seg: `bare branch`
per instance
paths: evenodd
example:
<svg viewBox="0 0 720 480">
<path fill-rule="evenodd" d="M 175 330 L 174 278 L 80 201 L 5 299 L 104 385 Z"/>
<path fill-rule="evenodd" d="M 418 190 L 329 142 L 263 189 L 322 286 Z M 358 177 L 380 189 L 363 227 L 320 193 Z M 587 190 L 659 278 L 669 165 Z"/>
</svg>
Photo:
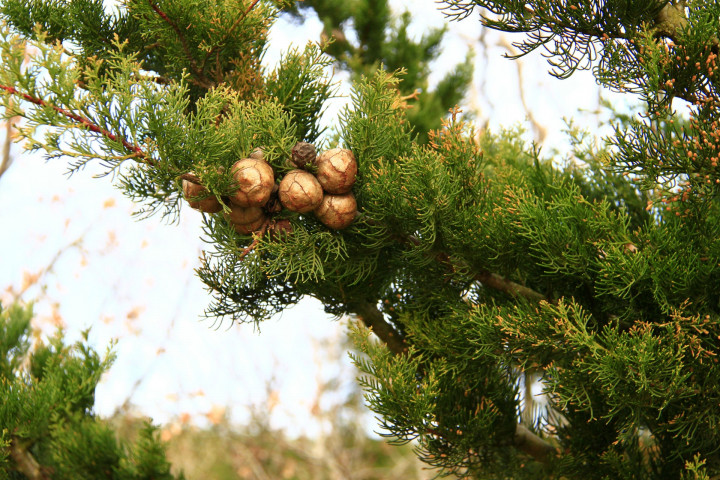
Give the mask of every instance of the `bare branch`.
<svg viewBox="0 0 720 480">
<path fill-rule="evenodd" d="M 544 295 L 532 289 L 514 282 L 487 270 L 478 270 L 475 275 L 475 280 L 483 284 L 483 286 L 504 292 L 514 297 L 523 297 L 535 301 L 549 300 Z M 453 270 L 455 268 L 452 264 L 449 256 L 443 252 L 435 252 L 434 256 L 437 261 L 446 265 L 448 269 Z M 398 237 L 408 243 L 416 246 L 420 244 L 420 240 L 412 234 L 404 238 Z"/>
<path fill-rule="evenodd" d="M 10 455 L 14 462 L 18 471 L 30 480 L 50 480 L 50 478 L 43 470 L 37 461 L 28 450 L 20 445 L 16 438 L 12 438 L 10 446 Z"/>
<path fill-rule="evenodd" d="M 669 2 L 660 10 L 655 19 L 655 27 L 659 35 L 665 36 L 676 42 L 679 35 L 688 25 L 688 21 L 685 14 L 686 4 L 686 0 L 679 0 L 681 1 Z M 717 44 L 717 38 L 714 38 L 714 43 Z"/>
<path fill-rule="evenodd" d="M 0 161 L 0 178 L 6 172 L 12 162 L 11 151 L 11 147 L 13 135 L 14 122 L 16 117 L 14 117 L 7 120 L 6 127 L 6 134 L 3 146 L 2 153 L 2 158 Z"/>
<path fill-rule="evenodd" d="M 73 241 L 64 246 L 59 249 L 45 267 L 44 267 L 34 275 L 32 275 L 28 281 L 23 280 L 23 284 L 17 292 L 13 292 L 13 302 L 19 302 L 22 297 L 31 287 L 39 282 L 44 277 L 53 271 L 54 267 L 61 258 L 63 254 L 71 249 L 76 248 L 82 250 L 83 240 L 87 231 Z"/>
<path fill-rule="evenodd" d="M 483 286 L 504 292 L 514 297 L 523 297 L 531 300 L 538 301 L 549 300 L 544 295 L 532 289 L 509 280 L 497 274 L 485 270 L 476 274 L 475 279 L 480 282 Z"/>
<path fill-rule="evenodd" d="M 515 447 L 524 453 L 529 455 L 539 462 L 545 463 L 552 454 L 557 453 L 557 449 L 552 445 L 533 432 L 523 424 L 517 424 L 516 427 L 514 442 Z"/>
<path fill-rule="evenodd" d="M 357 317 L 361 319 L 366 326 L 371 329 L 376 336 L 387 345 L 387 346 L 394 354 L 407 354 L 408 348 L 402 336 L 385 319 L 382 313 L 374 303 L 367 301 L 363 301 L 350 304 L 349 308 Z"/>
<path fill-rule="evenodd" d="M 538 143 L 542 143 L 547 135 L 547 129 L 536 119 L 532 110 L 529 106 L 526 99 L 524 84 L 524 78 L 523 71 L 524 65 L 522 61 L 518 58 L 515 63 L 517 74 L 519 94 L 519 98 L 528 118 L 532 125 L 535 132 L 535 136 Z M 511 57 L 519 57 L 520 53 L 508 40 L 504 35 L 501 35 L 497 43 L 506 50 Z"/>
</svg>

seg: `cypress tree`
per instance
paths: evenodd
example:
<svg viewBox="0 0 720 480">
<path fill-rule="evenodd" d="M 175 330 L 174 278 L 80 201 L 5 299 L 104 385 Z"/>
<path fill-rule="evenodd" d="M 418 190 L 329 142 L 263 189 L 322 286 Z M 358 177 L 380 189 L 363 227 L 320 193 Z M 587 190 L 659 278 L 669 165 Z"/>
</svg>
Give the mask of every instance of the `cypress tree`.
<svg viewBox="0 0 720 480">
<path fill-rule="evenodd" d="M 710 478 L 720 474 L 717 345 L 720 334 L 720 218 L 718 210 L 718 40 L 720 5 L 716 2 L 445 0 L 446 12 L 468 22 L 477 13 L 488 28 L 522 34 L 516 45 L 524 55 L 540 48 L 549 59 L 551 74 L 562 79 L 590 67 L 599 83 L 643 102 L 641 114 L 621 120 L 605 143 L 576 142 L 573 161 L 545 157 L 515 131 L 477 135 L 455 110 L 436 127 L 423 132 L 407 109 L 409 99 L 396 72 L 368 66 L 394 58 L 380 47 L 402 36 L 379 34 L 389 23 L 381 2 L 312 2 L 330 33 L 354 14 L 360 44 L 313 44 L 288 53 L 272 71 L 260 66 L 268 29 L 281 10 L 281 2 L 170 0 L 129 0 L 111 14 L 96 0 L 58 2 L 3 0 L 0 81 L 6 116 L 21 115 L 25 120 L 20 136 L 30 148 L 67 161 L 72 172 L 98 161 L 146 215 L 178 216 L 185 194 L 195 207 L 205 210 L 203 236 L 209 244 L 198 274 L 212 293 L 208 316 L 240 322 L 259 322 L 308 295 L 321 300 L 330 314 L 354 314 L 360 321 L 354 334 L 368 402 L 394 442 L 416 442 L 418 456 L 441 472 L 485 478 Z M 350 104 L 335 121 L 332 144 L 322 135 L 320 117 L 333 89 L 324 68 L 333 62 L 323 49 L 356 72 Z M 326 174 L 352 184 L 348 194 L 322 184 L 323 208 L 316 205 L 314 186 Z M 542 408 L 533 412 L 521 393 L 539 376 L 544 394 Z M 333 146 L 349 150 L 357 163 L 356 182 L 351 183 L 350 163 L 335 164 Z M 269 175 L 273 176 L 257 205 L 238 205 Z M 318 160 L 297 164 L 302 142 L 316 146 Z M 352 221 L 345 229 L 328 226 L 326 211 Z M 352 195 L 355 203 L 334 203 L 325 197 Z M 28 45 L 38 50 L 25 66 Z M 417 45 L 432 45 L 432 34 Z M 254 163 L 235 163 L 252 155 Z"/>
</svg>

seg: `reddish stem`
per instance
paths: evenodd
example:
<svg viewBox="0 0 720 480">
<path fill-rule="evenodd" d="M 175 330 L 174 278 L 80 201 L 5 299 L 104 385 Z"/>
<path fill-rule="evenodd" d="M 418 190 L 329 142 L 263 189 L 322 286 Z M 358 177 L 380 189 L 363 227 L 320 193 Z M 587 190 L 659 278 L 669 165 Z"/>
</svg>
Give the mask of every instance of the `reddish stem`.
<svg viewBox="0 0 720 480">
<path fill-rule="evenodd" d="M 263 237 L 269 225 L 270 220 L 265 220 L 265 221 L 255 237 L 251 244 L 246 247 L 240 255 L 238 260 L 241 260 L 254 250 L 257 245 Z"/>
<path fill-rule="evenodd" d="M 48 107 L 77 122 L 88 128 L 89 130 L 100 134 L 108 138 L 113 141 L 121 143 L 127 149 L 134 153 L 134 156 L 138 157 L 150 164 L 154 164 L 153 160 L 147 157 L 146 153 L 137 146 L 101 127 L 95 124 L 88 119 L 72 112 L 25 93 L 19 91 L 13 87 L 0 85 L 0 89 L 4 90 L 14 95 L 16 95 L 31 103 L 44 107 Z"/>
<path fill-rule="evenodd" d="M 253 1 L 248 7 L 241 18 L 241 19 L 247 16 L 250 11 L 259 3 L 259 0 L 253 0 Z M 233 29 L 234 27 L 236 25 L 233 25 Z M 237 20 L 236 23 L 237 25 Z"/>
</svg>

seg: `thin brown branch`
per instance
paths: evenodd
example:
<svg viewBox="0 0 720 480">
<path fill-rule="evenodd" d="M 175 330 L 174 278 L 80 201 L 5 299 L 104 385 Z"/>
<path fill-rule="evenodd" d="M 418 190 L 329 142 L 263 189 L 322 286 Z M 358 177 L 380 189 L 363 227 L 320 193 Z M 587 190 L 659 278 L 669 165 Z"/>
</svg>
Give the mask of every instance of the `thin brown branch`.
<svg viewBox="0 0 720 480">
<path fill-rule="evenodd" d="M 53 271 L 54 267 L 64 254 L 71 249 L 76 248 L 82 251 L 83 238 L 84 238 L 86 232 L 85 232 L 73 241 L 57 250 L 57 251 L 51 260 L 40 270 L 35 274 L 30 274 L 30 276 L 23 280 L 23 283 L 18 291 L 13 293 L 13 302 L 19 302 L 23 295 L 34 285 L 38 283 L 46 276 Z"/>
<path fill-rule="evenodd" d="M 475 274 L 475 279 L 480 282 L 483 286 L 506 293 L 514 297 L 521 297 L 536 301 L 548 300 L 546 296 L 532 289 L 509 280 L 497 274 L 487 271 L 483 271 Z"/>
<path fill-rule="evenodd" d="M 197 85 L 208 89 L 213 87 L 214 83 L 205 76 L 203 69 L 199 68 L 197 62 L 193 56 L 186 38 L 182 31 L 174 21 L 151 0 L 147 0 L 151 7 L 176 33 L 180 42 L 191 69 L 196 78 Z"/>
<path fill-rule="evenodd" d="M 535 301 L 548 300 L 546 296 L 532 289 L 519 284 L 505 278 L 499 275 L 486 270 L 480 270 L 475 273 L 475 280 L 479 282 L 484 286 L 496 290 L 501 291 L 514 297 L 523 297 Z M 434 256 L 437 261 L 445 265 L 451 270 L 455 268 L 452 264 L 449 256 L 443 252 L 435 252 Z M 420 245 L 420 240 L 411 234 L 406 237 L 397 237 L 415 246 Z"/>
<path fill-rule="evenodd" d="M 518 58 L 515 63 L 517 73 L 519 97 L 524 110 L 535 131 L 535 136 L 538 143 L 542 143 L 545 139 L 547 135 L 547 130 L 536 118 L 532 110 L 529 106 L 527 102 L 524 85 L 524 63 Z M 501 35 L 497 43 L 502 47 L 506 49 L 511 56 L 517 57 L 520 53 L 504 35 Z"/>
<path fill-rule="evenodd" d="M 113 141 L 120 143 L 128 150 L 133 153 L 133 157 L 138 161 L 154 167 L 158 163 L 154 159 L 148 156 L 141 148 L 118 135 L 111 132 L 97 125 L 90 120 L 66 109 L 54 105 L 44 100 L 19 91 L 13 87 L 0 84 L 0 89 L 17 96 L 29 102 L 42 107 L 49 107 L 68 118 L 77 122 L 91 131 L 100 134 Z M 200 178 L 196 175 L 191 173 L 185 173 L 180 176 L 180 178 L 197 184 L 201 184 Z M 12 121 L 8 121 L 8 134 L 4 149 L 8 151 L 7 155 L 9 156 L 9 146 L 10 130 Z M 5 156 L 3 156 L 3 161 L 0 165 L 0 177 L 9 164 L 9 159 L 6 163 Z"/>
<path fill-rule="evenodd" d="M 517 424 L 516 427 L 514 442 L 515 447 L 524 453 L 532 457 L 536 460 L 543 463 L 547 462 L 548 457 L 559 452 L 554 446 L 533 432 L 523 424 Z"/>
<path fill-rule="evenodd" d="M 407 354 L 408 348 L 402 336 L 385 319 L 382 313 L 378 308 L 376 304 L 366 301 L 351 303 L 348 307 L 356 316 L 362 320 L 366 327 L 370 328 L 377 337 L 386 344 L 390 351 L 396 354 Z"/>
<path fill-rule="evenodd" d="M 28 450 L 20 445 L 16 438 L 12 438 L 9 450 L 11 457 L 15 463 L 17 471 L 22 474 L 30 480 L 50 480 L 50 478 L 43 470 L 37 461 Z"/>
<path fill-rule="evenodd" d="M 212 47 L 208 52 L 203 60 L 202 64 L 201 69 L 204 72 L 206 65 L 208 61 L 215 53 L 227 40 L 240 23 L 245 19 L 250 12 L 259 2 L 259 0 L 253 0 L 251 3 L 241 16 L 237 18 L 227 31 L 222 40 Z"/>
</svg>

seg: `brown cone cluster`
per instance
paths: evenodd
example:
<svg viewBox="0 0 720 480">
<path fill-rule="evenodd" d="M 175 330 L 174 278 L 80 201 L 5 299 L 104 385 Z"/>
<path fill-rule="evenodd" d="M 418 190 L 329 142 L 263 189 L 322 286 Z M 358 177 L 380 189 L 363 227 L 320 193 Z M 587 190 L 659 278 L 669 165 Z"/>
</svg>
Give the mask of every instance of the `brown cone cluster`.
<svg viewBox="0 0 720 480">
<path fill-rule="evenodd" d="M 300 213 L 313 212 L 320 221 L 329 228 L 339 230 L 351 225 L 357 213 L 357 204 L 351 191 L 357 175 L 357 162 L 351 150 L 337 148 L 328 150 L 318 155 L 314 146 L 305 142 L 298 142 L 293 148 L 288 162 L 296 168 L 286 174 L 277 185 L 272 167 L 264 159 L 263 148 L 256 148 L 249 156 L 236 162 L 230 170 L 238 189 L 228 199 L 231 212 L 223 214 L 239 235 L 248 235 L 261 230 L 271 217 L 285 209 Z M 183 180 L 183 195 L 192 208 L 208 213 L 222 212 L 222 205 L 217 197 L 209 192 L 199 181 Z M 287 219 L 272 222 L 268 233 L 279 238 L 292 232 L 292 226 Z M 316 171 L 315 175 L 306 169 Z"/>
</svg>

